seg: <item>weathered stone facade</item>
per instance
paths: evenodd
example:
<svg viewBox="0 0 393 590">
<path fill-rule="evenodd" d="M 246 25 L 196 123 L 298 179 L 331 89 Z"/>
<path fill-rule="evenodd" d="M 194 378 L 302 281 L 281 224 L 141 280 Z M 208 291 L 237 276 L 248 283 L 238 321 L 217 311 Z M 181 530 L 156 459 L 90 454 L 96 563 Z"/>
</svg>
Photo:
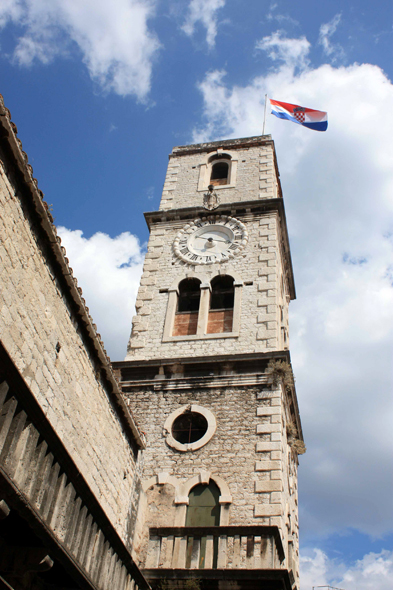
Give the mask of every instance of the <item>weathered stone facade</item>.
<svg viewBox="0 0 393 590">
<path fill-rule="evenodd" d="M 232 186 L 221 186 L 219 192 L 220 202 L 226 204 L 256 200 L 261 200 L 281 197 L 277 163 L 272 144 L 261 145 L 259 136 L 243 139 L 226 141 L 174 148 L 170 157 L 161 200 L 160 210 L 166 210 L 197 206 L 202 200 L 202 196 L 208 186 L 208 178 L 205 182 L 200 178 L 207 161 L 207 156 L 211 156 L 216 150 L 218 154 L 225 152 L 231 154 L 236 158 L 237 166 L 236 183 Z"/>
<path fill-rule="evenodd" d="M 180 576 L 184 568 L 197 569 L 193 576 L 208 576 L 199 567 L 220 568 L 238 584 L 243 579 L 237 568 L 259 570 L 260 580 L 281 575 L 284 586 L 298 583 L 298 543 L 297 476 L 298 454 L 305 451 L 290 364 L 288 328 L 288 304 L 295 294 L 284 209 L 273 142 L 269 136 L 175 148 L 171 154 L 159 212 L 145 214 L 151 232 L 127 356 L 124 362 L 115 364 L 127 404 L 136 411 L 147 440 L 143 469 L 143 489 L 134 544 L 139 561 L 152 583 L 160 576 Z M 186 527 L 190 494 L 194 487 L 214 482 L 220 490 L 220 541 L 216 540 L 215 529 L 207 529 L 211 535 L 210 566 L 201 566 L 202 544 L 192 539 L 202 531 Z M 240 223 L 241 247 L 232 255 L 225 253 L 212 259 L 192 248 L 193 240 L 210 223 L 217 231 L 236 220 Z M 214 277 L 233 277 L 234 301 L 226 329 L 207 330 Z M 203 445 L 174 442 L 174 419 L 190 411 L 212 416 Z M 180 308 L 181 282 L 189 278 L 200 285 L 199 308 L 188 315 Z M 213 178 L 211 161 L 225 162 L 228 172 L 221 185 L 209 185 Z M 276 529 L 276 554 L 267 548 Z M 227 234 L 212 233 L 211 244 L 224 239 Z M 180 314 L 183 324 L 173 320 Z"/>
<path fill-rule="evenodd" d="M 234 377 L 217 377 L 194 383 L 191 391 L 184 381 L 177 383 L 173 391 L 169 382 L 161 388 L 157 383 L 140 391 L 131 383 L 124 384 L 125 398 L 132 407 L 137 407 L 140 421 L 146 428 L 147 447 L 144 456 L 144 480 L 146 492 L 157 495 L 157 488 L 166 487 L 162 491 L 165 502 L 171 494 L 171 500 L 165 509 L 157 498 L 144 507 L 146 520 L 144 532 L 146 536 L 146 525 L 174 526 L 183 524 L 185 498 L 179 490 L 189 481 L 207 471 L 213 480 L 216 476 L 224 479 L 230 491 L 231 501 L 224 505 L 226 524 L 242 526 L 257 524 L 278 526 L 284 539 L 284 547 L 289 541 L 293 544 L 294 554 L 298 555 L 297 508 L 297 460 L 288 443 L 287 425 L 293 421 L 287 410 L 290 404 L 287 398 L 288 394 L 282 386 L 273 386 L 270 379 L 255 379 L 255 385 L 236 385 L 241 379 Z M 167 445 L 163 425 L 170 414 L 178 407 L 198 404 L 210 410 L 217 419 L 217 428 L 213 437 L 205 446 L 191 453 L 180 453 Z M 143 542 L 138 539 L 137 554 L 140 546 L 139 558 L 143 563 Z M 164 481 L 166 474 L 170 477 L 171 485 L 158 483 L 160 478 Z"/>
<path fill-rule="evenodd" d="M 26 518 L 38 535 L 32 548 L 9 548 L 0 561 L 0 575 L 18 588 L 36 588 L 31 572 L 40 571 L 40 565 L 35 562 L 38 537 L 44 538 L 41 552 L 49 551 L 46 565 L 62 563 L 66 572 L 71 572 L 84 588 L 129 590 L 136 584 L 148 587 L 131 558 L 133 525 L 138 507 L 140 480 L 140 455 L 144 442 L 132 416 L 124 404 L 108 358 L 98 335 L 53 225 L 51 215 L 33 176 L 8 112 L 0 102 L 0 435 L 0 501 L 4 503 L 5 518 L 0 544 L 10 545 L 14 517 L 21 528 L 20 537 L 29 536 Z"/>
<path fill-rule="evenodd" d="M 162 210 L 168 204 L 165 185 L 159 214 L 148 214 L 147 219 L 151 232 L 144 268 L 136 304 L 137 315 L 133 320 L 133 329 L 126 359 L 146 359 L 197 355 L 202 356 L 223 353 L 234 354 L 289 349 L 288 326 L 288 306 L 290 299 L 294 297 L 294 287 L 284 213 L 273 145 L 273 141 L 257 142 L 253 139 L 248 148 L 238 148 L 239 167 L 237 174 L 237 185 L 233 188 L 215 187 L 222 202 L 231 206 L 227 211 L 222 204 L 217 211 L 228 213 L 246 225 L 248 233 L 248 244 L 240 254 L 223 263 L 193 266 L 174 256 L 173 243 L 178 232 L 202 209 L 204 191 L 198 191 L 198 166 L 207 150 L 212 151 L 213 143 L 203 151 L 204 146 L 197 146 L 199 151 L 191 155 L 176 147 L 168 165 L 170 171 L 175 164 L 179 179 L 171 190 L 171 207 L 177 206 L 176 211 Z M 170 290 L 175 288 L 184 277 L 198 277 L 203 282 L 208 282 L 218 274 L 231 274 L 242 283 L 240 329 L 240 334 L 234 338 L 229 336 L 224 340 L 192 337 L 166 343 L 163 339 Z M 273 193 L 260 191 L 263 183 L 275 187 Z M 219 217 L 216 212 L 205 212 L 204 217 L 213 219 Z"/>
</svg>

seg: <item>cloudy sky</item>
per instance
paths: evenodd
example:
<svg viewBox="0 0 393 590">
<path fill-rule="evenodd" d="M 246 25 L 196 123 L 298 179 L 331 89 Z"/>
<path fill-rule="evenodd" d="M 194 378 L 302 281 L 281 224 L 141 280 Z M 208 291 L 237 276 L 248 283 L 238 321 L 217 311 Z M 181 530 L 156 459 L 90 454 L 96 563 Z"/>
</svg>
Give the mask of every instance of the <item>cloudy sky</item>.
<svg viewBox="0 0 393 590">
<path fill-rule="evenodd" d="M 320 134 L 268 115 L 266 131 L 275 139 L 287 213 L 298 298 L 291 305 L 291 348 L 302 420 L 308 451 L 300 460 L 300 505 L 302 590 L 327 583 L 347 590 L 390 590 L 393 571 L 392 429 L 393 220 L 392 209 L 393 169 L 392 4 L 387 0 L 317 1 L 209 0 L 4 0 L 0 1 L 0 88 L 46 199 L 51 206 L 77 278 L 112 359 L 121 360 L 125 354 L 147 235 L 142 211 L 157 210 L 169 153 L 173 146 L 198 141 L 261 134 L 265 93 L 275 99 L 329 111 L 329 131 Z"/>
</svg>

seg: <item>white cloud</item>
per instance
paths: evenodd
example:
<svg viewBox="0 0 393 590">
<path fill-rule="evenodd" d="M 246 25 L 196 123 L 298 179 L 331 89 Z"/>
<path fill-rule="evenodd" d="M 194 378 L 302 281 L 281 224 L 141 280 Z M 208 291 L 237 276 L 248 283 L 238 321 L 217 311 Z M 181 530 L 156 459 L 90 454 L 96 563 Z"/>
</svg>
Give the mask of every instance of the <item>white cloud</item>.
<svg viewBox="0 0 393 590">
<path fill-rule="evenodd" d="M 275 12 L 278 7 L 277 3 L 272 3 L 269 8 L 269 11 L 266 17 L 268 19 L 267 20 L 271 21 L 275 20 L 280 23 L 282 23 L 286 22 L 286 23 L 291 25 L 298 26 L 299 22 L 287 14 L 283 14 L 275 13 Z"/>
<path fill-rule="evenodd" d="M 12 57 L 22 66 L 30 66 L 35 62 L 50 63 L 56 56 L 68 54 L 76 45 L 92 79 L 104 89 L 123 95 L 133 94 L 140 100 L 144 100 L 150 89 L 152 63 L 159 47 L 156 37 L 148 28 L 148 19 L 154 14 L 154 0 L 113 0 L 109 3 L 103 0 L 6 0 L 6 4 L 0 8 L 0 27 L 12 22 L 22 27 L 23 33 L 19 38 Z"/>
<path fill-rule="evenodd" d="M 206 41 L 209 47 L 210 48 L 214 47 L 217 33 L 217 11 L 225 6 L 225 0 L 191 0 L 188 9 L 188 13 L 182 29 L 188 36 L 192 36 L 195 32 L 196 26 L 199 22 L 206 30 Z"/>
<path fill-rule="evenodd" d="M 23 11 L 20 0 L 2 0 L 0 7 L 0 27 L 3 27 L 10 20 L 18 21 L 21 18 Z"/>
<path fill-rule="evenodd" d="M 194 131 L 194 141 L 204 141 L 221 137 L 244 137 L 262 133 L 264 93 L 276 99 L 329 111 L 329 127 L 326 133 L 318 133 L 268 115 L 267 128 L 275 140 L 287 212 L 298 299 L 291 303 L 291 348 L 304 431 L 308 452 L 300 461 L 300 500 L 302 533 L 324 534 L 351 527 L 377 536 L 392 528 L 391 475 L 386 466 L 392 463 L 391 425 L 393 421 L 391 368 L 393 311 L 392 264 L 393 207 L 391 196 L 393 189 L 392 151 L 393 117 L 390 106 L 393 100 L 393 86 L 379 67 L 367 64 L 336 68 L 329 65 L 297 69 L 297 65 L 307 60 L 307 40 L 280 45 L 282 38 L 276 33 L 260 44 L 277 62 L 275 70 L 255 78 L 246 86 L 230 86 L 225 83 L 225 71 L 209 72 L 199 87 L 203 95 L 205 126 Z"/>
<path fill-rule="evenodd" d="M 324 552 L 319 549 L 310 550 L 310 555 L 300 555 L 299 563 L 300 567 L 300 590 L 309 590 L 313 587 L 319 585 L 326 585 L 327 581 L 328 557 Z"/>
<path fill-rule="evenodd" d="M 349 566 L 337 560 L 329 560 L 325 553 L 315 548 L 309 555 L 300 557 L 300 590 L 309 590 L 315 586 L 325 585 L 329 584 L 340 588 L 362 590 L 391 590 L 393 571 L 393 553 L 385 550 L 378 554 L 372 553 L 367 554 L 361 560 L 357 560 L 354 564 Z"/>
<path fill-rule="evenodd" d="M 298 67 L 303 70 L 308 64 L 307 56 L 310 48 L 310 44 L 304 36 L 300 38 L 290 39 L 285 36 L 285 31 L 277 31 L 268 36 L 264 37 L 256 44 L 256 48 L 262 50 L 266 51 L 271 59 L 283 62 L 290 67 Z"/>
<path fill-rule="evenodd" d="M 336 60 L 336 59 L 344 57 L 344 51 L 342 47 L 338 44 L 331 44 L 331 38 L 336 31 L 339 24 L 341 20 L 341 14 L 336 14 L 331 21 L 320 26 L 319 43 L 322 46 L 324 51 L 326 55 L 331 56 Z"/>
<path fill-rule="evenodd" d="M 77 280 L 90 311 L 92 317 L 102 337 L 109 356 L 114 360 L 122 360 L 126 354 L 126 348 L 131 329 L 131 319 L 135 311 L 134 304 L 142 271 L 143 259 L 143 253 L 137 238 L 128 232 L 123 233 L 114 238 L 102 233 L 97 233 L 87 239 L 83 237 L 83 232 L 79 230 L 72 231 L 63 227 L 59 227 L 58 231 Z"/>
</svg>

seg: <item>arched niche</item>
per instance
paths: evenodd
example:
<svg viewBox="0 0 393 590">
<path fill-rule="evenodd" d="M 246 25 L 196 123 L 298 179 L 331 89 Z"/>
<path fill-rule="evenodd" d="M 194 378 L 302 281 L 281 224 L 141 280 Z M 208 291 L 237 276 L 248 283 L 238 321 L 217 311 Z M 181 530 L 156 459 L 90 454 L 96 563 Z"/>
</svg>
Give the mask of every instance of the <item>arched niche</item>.
<svg viewBox="0 0 393 590">
<path fill-rule="evenodd" d="M 221 190 L 227 188 L 233 188 L 236 184 L 238 158 L 237 153 L 219 148 L 218 149 L 204 156 L 199 166 L 200 172 L 198 186 L 198 191 L 203 191 L 207 190 L 209 185 L 213 184 L 215 190 Z M 222 171 L 223 172 L 223 165 L 227 166 L 225 181 L 221 183 L 219 182 L 215 183 L 214 180 L 220 180 L 219 178 L 214 179 L 213 168 L 221 163 Z M 223 173 L 216 175 L 223 181 L 224 180 Z"/>
</svg>

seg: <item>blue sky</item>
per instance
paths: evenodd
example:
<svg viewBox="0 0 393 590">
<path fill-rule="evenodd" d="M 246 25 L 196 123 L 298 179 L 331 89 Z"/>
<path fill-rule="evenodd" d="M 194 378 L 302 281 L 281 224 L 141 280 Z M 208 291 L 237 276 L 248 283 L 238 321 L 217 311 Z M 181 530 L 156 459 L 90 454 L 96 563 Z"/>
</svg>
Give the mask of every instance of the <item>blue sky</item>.
<svg viewBox="0 0 393 590">
<path fill-rule="evenodd" d="M 4 0 L 0 5 L 0 89 L 53 215 L 91 311 L 113 360 L 124 358 L 147 234 L 142 212 L 158 208 L 169 153 L 175 144 L 261 134 L 264 96 L 329 111 L 329 130 L 320 134 L 268 116 L 266 131 L 274 135 L 287 213 L 298 299 L 291 304 L 291 349 L 307 449 L 300 466 L 300 517 L 302 556 L 302 590 L 328 583 L 346 589 L 390 589 L 393 571 L 392 478 L 392 323 L 393 319 L 392 212 L 393 167 L 392 4 L 385 0 L 318 3 L 313 1 L 209 0 L 98 0 Z"/>
</svg>

